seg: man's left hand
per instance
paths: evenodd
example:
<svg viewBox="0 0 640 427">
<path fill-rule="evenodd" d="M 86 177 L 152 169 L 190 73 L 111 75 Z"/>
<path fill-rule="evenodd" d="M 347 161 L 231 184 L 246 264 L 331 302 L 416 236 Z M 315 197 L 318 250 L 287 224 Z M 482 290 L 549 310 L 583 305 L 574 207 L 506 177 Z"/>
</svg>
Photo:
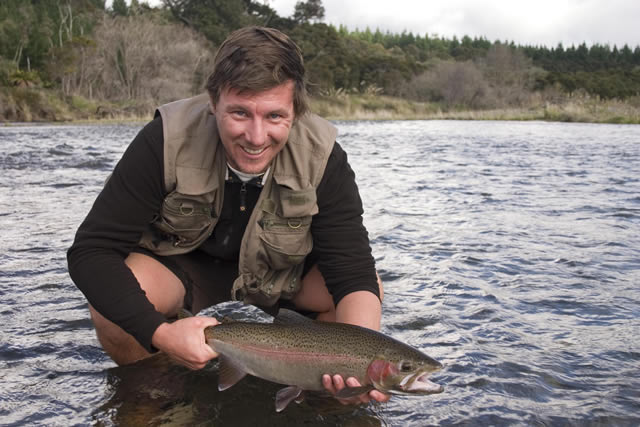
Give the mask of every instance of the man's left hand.
<svg viewBox="0 0 640 427">
<path fill-rule="evenodd" d="M 322 379 L 323 384 L 326 390 L 331 394 L 335 396 L 337 393 L 346 387 L 360 387 L 361 385 L 357 379 L 353 377 L 349 377 L 345 382 L 341 375 L 332 376 L 325 374 Z M 377 390 L 371 390 L 370 392 L 362 394 L 361 395 L 349 398 L 335 398 L 343 404 L 364 404 L 368 403 L 372 400 L 383 403 L 388 401 L 392 397 Z"/>
</svg>

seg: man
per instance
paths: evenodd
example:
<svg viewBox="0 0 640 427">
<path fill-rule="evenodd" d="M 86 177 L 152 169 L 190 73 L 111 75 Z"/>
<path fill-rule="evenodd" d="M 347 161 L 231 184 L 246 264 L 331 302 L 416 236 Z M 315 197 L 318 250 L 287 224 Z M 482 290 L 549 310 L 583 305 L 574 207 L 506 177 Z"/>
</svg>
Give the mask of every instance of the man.
<svg viewBox="0 0 640 427">
<path fill-rule="evenodd" d="M 329 122 L 307 112 L 304 66 L 299 48 L 285 34 L 270 28 L 250 27 L 236 31 L 220 46 L 205 94 L 162 106 L 129 146 L 79 230 L 68 254 L 70 276 L 89 301 L 92 319 L 104 350 L 119 364 L 128 364 L 161 350 L 188 368 L 199 369 L 217 355 L 205 342 L 203 329 L 218 324 L 216 319 L 202 316 L 168 322 L 183 307 L 197 313 L 201 309 L 233 298 L 274 313 L 280 305 L 317 314 L 317 319 L 350 323 L 379 330 L 382 292 L 362 219 L 362 208 L 354 176 L 340 147 L 335 141 L 336 131 Z M 323 376 L 324 387 L 333 394 L 345 387 L 344 378 Z M 374 390 L 357 401 L 388 400 L 388 396 Z M 357 386 L 357 380 L 349 378 L 346 386 Z"/>
</svg>

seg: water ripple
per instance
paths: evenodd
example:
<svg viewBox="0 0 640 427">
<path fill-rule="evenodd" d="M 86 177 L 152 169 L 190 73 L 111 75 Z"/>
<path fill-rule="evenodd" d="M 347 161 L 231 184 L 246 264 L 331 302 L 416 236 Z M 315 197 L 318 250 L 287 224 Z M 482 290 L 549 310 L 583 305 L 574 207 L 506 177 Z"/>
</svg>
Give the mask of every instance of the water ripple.
<svg viewBox="0 0 640 427">
<path fill-rule="evenodd" d="M 218 393 L 216 365 L 194 373 L 156 357 L 131 367 L 118 368 L 103 354 L 91 325 L 85 300 L 66 275 L 65 250 L 108 175 L 140 125 L 0 127 L 0 225 L 4 231 L 0 246 L 0 356 L 2 387 L 0 391 L 0 413 L 3 425 L 243 424 L 254 425 L 632 425 L 640 424 L 640 381 L 637 374 L 640 361 L 640 296 L 637 291 L 640 261 L 640 146 L 637 127 L 546 123 L 408 121 L 404 122 L 340 122 L 340 141 L 357 176 L 376 265 L 385 286 L 383 331 L 430 354 L 445 365 L 432 379 L 446 387 L 443 394 L 425 397 L 395 397 L 386 405 L 353 408 L 327 405 L 328 400 L 316 397 L 275 415 L 272 397 L 279 386 L 250 378 L 230 390 Z M 221 316 L 245 310 L 248 318 L 264 321 L 265 315 L 231 304 L 212 308 L 210 315 Z"/>
</svg>

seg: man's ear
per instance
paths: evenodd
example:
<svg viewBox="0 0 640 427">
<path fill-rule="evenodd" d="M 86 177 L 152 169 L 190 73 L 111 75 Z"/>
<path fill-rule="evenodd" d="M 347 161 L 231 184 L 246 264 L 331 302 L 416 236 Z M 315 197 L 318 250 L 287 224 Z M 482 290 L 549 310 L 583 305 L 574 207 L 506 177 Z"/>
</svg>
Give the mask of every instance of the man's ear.
<svg viewBox="0 0 640 427">
<path fill-rule="evenodd" d="M 209 110 L 212 115 L 215 115 L 215 103 L 212 98 L 213 97 L 209 96 L 209 102 L 208 100 Z"/>
</svg>

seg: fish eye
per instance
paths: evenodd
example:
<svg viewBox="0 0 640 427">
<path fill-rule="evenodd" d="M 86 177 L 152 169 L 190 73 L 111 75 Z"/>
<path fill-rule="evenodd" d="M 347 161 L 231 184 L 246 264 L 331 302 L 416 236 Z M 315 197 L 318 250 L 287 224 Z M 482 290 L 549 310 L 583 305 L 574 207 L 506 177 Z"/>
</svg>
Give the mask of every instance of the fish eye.
<svg viewBox="0 0 640 427">
<path fill-rule="evenodd" d="M 413 370 L 413 367 L 411 363 L 409 362 L 403 361 L 400 368 L 402 372 L 409 372 Z"/>
</svg>

